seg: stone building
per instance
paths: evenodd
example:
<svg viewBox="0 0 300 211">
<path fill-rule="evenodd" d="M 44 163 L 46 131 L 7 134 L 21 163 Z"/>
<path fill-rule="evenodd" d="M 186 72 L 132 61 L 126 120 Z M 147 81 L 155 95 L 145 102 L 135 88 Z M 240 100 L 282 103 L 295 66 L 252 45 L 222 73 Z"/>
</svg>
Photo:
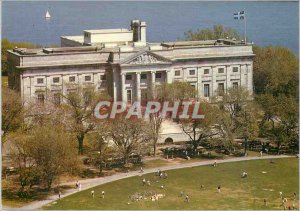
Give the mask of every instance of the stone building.
<svg viewBox="0 0 300 211">
<path fill-rule="evenodd" d="M 19 91 L 24 101 L 34 101 L 43 102 L 48 96 L 53 96 L 55 103 L 61 103 L 60 94 L 72 91 L 68 84 L 94 85 L 97 90 L 106 90 L 116 100 L 131 102 L 135 100 L 143 100 L 149 98 L 147 90 L 164 82 L 170 83 L 176 80 L 189 82 L 199 93 L 199 98 L 208 98 L 212 96 L 221 95 L 224 90 L 232 86 L 245 86 L 251 93 L 253 88 L 253 52 L 250 44 L 232 39 L 225 39 L 201 41 L 186 41 L 155 43 L 146 42 L 146 23 L 135 19 L 131 23 L 131 29 L 115 29 L 85 30 L 81 36 L 61 36 L 61 43 L 62 47 L 56 48 L 30 49 L 16 48 L 8 51 L 8 59 L 10 67 L 9 78 L 9 86 Z"/>
</svg>

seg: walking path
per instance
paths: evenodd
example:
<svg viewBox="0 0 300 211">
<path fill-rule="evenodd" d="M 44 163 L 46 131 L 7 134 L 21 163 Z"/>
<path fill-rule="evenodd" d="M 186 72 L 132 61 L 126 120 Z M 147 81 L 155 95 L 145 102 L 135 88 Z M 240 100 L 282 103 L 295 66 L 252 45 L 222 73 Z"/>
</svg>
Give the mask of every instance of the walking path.
<svg viewBox="0 0 300 211">
<path fill-rule="evenodd" d="M 128 173 L 118 173 L 114 175 L 98 178 L 88 179 L 79 181 L 82 185 L 81 191 L 100 185 L 122 179 L 135 176 L 141 175 L 140 171 L 133 171 Z M 28 210 L 41 209 L 41 207 L 58 199 L 58 195 L 51 195 L 47 199 L 39 201 L 33 202 L 25 206 L 18 208 L 11 208 L 3 209 L 8 210 Z M 199 166 L 208 165 L 213 164 L 214 160 L 209 160 L 207 161 L 199 161 L 187 163 L 182 163 L 159 167 L 159 169 L 163 171 L 175 169 L 185 168 Z M 274 156 L 252 157 L 244 157 L 232 158 L 224 160 L 217 160 L 218 164 L 222 163 L 242 161 L 251 160 L 267 159 L 284 158 L 290 157 L 292 156 L 280 155 L 278 156 Z M 78 190 L 74 188 L 75 189 L 70 189 L 65 192 L 61 197 L 62 198 L 78 192 Z M 156 172 L 158 168 L 153 168 L 145 169 L 143 174 L 146 174 Z M 67 185 L 74 184 L 75 188 L 75 182 L 67 182 L 60 185 Z"/>
</svg>

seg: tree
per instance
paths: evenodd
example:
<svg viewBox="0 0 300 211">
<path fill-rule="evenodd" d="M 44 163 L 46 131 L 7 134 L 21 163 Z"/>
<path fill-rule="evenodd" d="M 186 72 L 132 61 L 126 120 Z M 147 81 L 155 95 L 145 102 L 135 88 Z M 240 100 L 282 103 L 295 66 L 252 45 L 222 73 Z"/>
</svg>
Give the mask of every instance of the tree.
<svg viewBox="0 0 300 211">
<path fill-rule="evenodd" d="M 244 152 L 246 156 L 247 150 L 247 145 L 249 140 L 254 140 L 258 135 L 258 129 L 259 109 L 256 103 L 250 95 L 248 90 L 242 87 L 237 88 L 233 87 L 227 90 L 222 97 L 222 99 L 217 102 L 222 110 L 223 110 L 222 115 L 219 116 L 219 122 L 218 126 L 219 130 L 222 135 L 230 144 L 232 149 L 235 138 L 242 138 L 244 141 Z"/>
<path fill-rule="evenodd" d="M 24 110 L 22 102 L 20 97 L 19 94 L 14 91 L 7 88 L 3 88 L 2 93 L 2 143 L 4 143 L 6 139 L 7 133 L 15 131 L 22 126 L 24 115 L 23 117 L 24 111 Z"/>
<path fill-rule="evenodd" d="M 264 113 L 260 126 L 260 135 L 271 138 L 276 143 L 277 147 L 278 153 L 282 144 L 299 143 L 296 141 L 298 136 L 297 130 L 298 126 L 298 102 L 299 98 L 298 94 L 299 86 L 299 77 L 298 73 L 299 65 L 299 60 L 289 49 L 281 47 L 274 47 L 270 46 L 266 47 L 260 47 L 254 46 L 254 52 L 256 55 L 253 66 L 254 88 L 257 95 L 256 99 L 262 108 Z"/>
<path fill-rule="evenodd" d="M 189 136 L 190 140 L 191 145 L 192 143 L 193 149 L 194 156 L 197 150 L 197 147 L 201 145 L 201 142 L 218 134 L 218 132 L 215 128 L 217 114 L 218 112 L 218 108 L 214 105 L 210 104 L 206 102 L 203 102 L 199 105 L 201 105 L 201 112 L 204 116 L 204 118 L 196 119 L 189 118 L 187 119 L 179 119 L 180 124 L 182 129 L 185 134 Z"/>
<path fill-rule="evenodd" d="M 289 49 L 281 47 L 274 47 L 270 46 L 266 47 L 259 47 L 255 46 L 253 50 L 256 55 L 254 58 L 253 68 L 253 72 L 254 90 L 257 95 L 270 93 L 275 96 L 282 94 L 294 97 L 297 102 L 298 100 L 298 95 L 299 77 L 298 73 L 299 65 L 299 61 L 296 56 Z"/>
<path fill-rule="evenodd" d="M 74 146 L 73 141 L 71 136 L 59 127 L 52 125 L 37 127 L 31 132 L 31 136 L 27 143 L 30 157 L 35 161 L 36 174 L 46 183 L 48 191 L 50 189 L 54 180 L 60 175 L 67 172 L 71 173 L 77 166 L 77 156 L 76 149 Z"/>
<path fill-rule="evenodd" d="M 257 99 L 264 111 L 264 116 L 262 119 L 260 126 L 260 132 L 262 136 L 268 137 L 272 139 L 276 143 L 277 147 L 277 153 L 281 152 L 280 151 L 280 147 L 284 144 L 289 145 L 296 145 L 293 147 L 298 148 L 298 142 L 298 105 L 293 97 L 282 94 L 277 97 L 270 94 L 263 94 L 265 95 L 260 95 Z"/>
<path fill-rule="evenodd" d="M 125 119 L 123 116 L 119 116 L 119 117 L 112 120 L 111 123 L 110 136 L 117 147 L 120 153 L 123 157 L 124 162 L 125 166 L 129 161 L 129 155 L 135 151 L 142 143 L 149 141 L 149 137 L 146 135 L 150 133 L 147 131 L 149 127 L 148 127 L 146 122 L 144 120 L 135 118 L 129 119 Z"/>
<path fill-rule="evenodd" d="M 161 126 L 163 121 L 162 117 L 161 117 L 159 112 L 156 112 L 151 114 L 150 113 L 149 118 L 150 134 L 149 135 L 151 138 L 153 145 L 153 155 L 155 158 L 156 154 L 157 143 L 159 139 L 159 135 L 161 131 Z"/>
<path fill-rule="evenodd" d="M 78 143 L 78 153 L 83 155 L 83 144 L 85 135 L 91 131 L 95 128 L 95 123 L 94 110 L 97 104 L 100 100 L 107 99 L 107 95 L 100 92 L 97 92 L 93 86 L 88 86 L 82 87 L 78 86 L 73 88 L 74 91 L 62 96 L 67 103 L 63 106 L 67 113 L 67 124 L 70 130 L 76 136 Z"/>
<path fill-rule="evenodd" d="M 179 100 L 181 104 L 184 100 L 188 100 L 195 97 L 197 94 L 197 92 L 194 87 L 189 84 L 188 82 L 176 81 L 170 84 L 168 83 L 163 83 L 162 85 L 156 86 L 155 91 L 157 100 L 161 103 L 161 105 L 166 101 L 174 102 Z M 160 111 L 150 114 L 149 117 L 150 135 L 153 145 L 154 152 L 154 156 L 156 156 L 156 148 L 159 137 L 161 130 L 163 119 L 160 115 L 161 109 Z"/>
<path fill-rule="evenodd" d="M 169 84 L 167 83 L 163 83 L 162 85 L 158 86 L 156 86 L 156 98 L 161 102 L 166 101 L 166 100 L 174 102 L 179 100 L 181 102 L 184 100 L 191 100 L 189 99 L 194 98 L 197 96 L 197 92 L 195 88 L 196 87 L 191 86 L 190 83 L 182 81 L 173 81 L 175 82 Z"/>
<path fill-rule="evenodd" d="M 110 151 L 108 144 L 110 139 L 109 134 L 110 136 L 110 126 L 109 122 L 103 120 L 96 122 L 96 126 L 92 135 L 92 142 L 91 140 L 92 149 L 97 152 L 96 155 L 95 164 L 98 164 L 99 166 L 99 173 L 101 176 L 103 169 L 103 163 Z"/>
<path fill-rule="evenodd" d="M 10 146 L 11 147 L 10 152 L 11 159 L 14 164 L 17 168 L 18 176 L 20 187 L 18 194 L 20 198 L 25 198 L 27 195 L 27 191 L 25 191 L 26 186 L 28 186 L 36 175 L 35 167 L 35 163 L 30 154 L 30 147 L 28 143 L 29 136 L 30 135 L 24 132 L 22 133 L 14 133 L 14 135 L 10 139 L 12 143 Z"/>
<path fill-rule="evenodd" d="M 223 39 L 230 38 L 230 39 L 234 38 L 238 40 L 239 39 L 240 39 L 239 33 L 234 29 L 229 27 L 225 27 L 221 25 L 215 25 L 212 30 L 208 28 L 202 29 L 198 29 L 198 30 L 194 32 L 195 31 L 190 30 L 184 33 L 184 40 L 192 41 L 203 40 L 215 40 L 223 38 Z"/>
</svg>

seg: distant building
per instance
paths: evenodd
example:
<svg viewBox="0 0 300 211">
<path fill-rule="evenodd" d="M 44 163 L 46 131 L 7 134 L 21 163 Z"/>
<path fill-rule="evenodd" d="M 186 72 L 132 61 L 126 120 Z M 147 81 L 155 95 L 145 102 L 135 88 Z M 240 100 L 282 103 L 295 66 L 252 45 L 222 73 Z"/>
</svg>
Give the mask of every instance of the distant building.
<svg viewBox="0 0 300 211">
<path fill-rule="evenodd" d="M 29 49 L 17 48 L 8 51 L 8 61 L 10 66 L 9 77 L 9 87 L 18 90 L 25 102 L 34 101 L 42 102 L 52 96 L 55 103 L 61 103 L 60 94 L 65 94 L 73 90 L 68 84 L 79 85 L 94 85 L 97 90 L 106 90 L 116 100 L 131 102 L 137 100 L 147 100 L 149 94 L 148 89 L 164 82 L 170 83 L 177 80 L 188 82 L 198 90 L 199 98 L 208 98 L 212 96 L 221 95 L 223 91 L 232 86 L 245 86 L 251 93 L 253 89 L 253 56 L 252 45 L 231 39 L 225 39 L 201 41 L 186 41 L 155 43 L 146 42 L 146 23 L 135 19 L 131 23 L 131 29 L 116 29 L 84 30 L 82 36 L 61 36 L 61 47 L 57 48 Z"/>
</svg>

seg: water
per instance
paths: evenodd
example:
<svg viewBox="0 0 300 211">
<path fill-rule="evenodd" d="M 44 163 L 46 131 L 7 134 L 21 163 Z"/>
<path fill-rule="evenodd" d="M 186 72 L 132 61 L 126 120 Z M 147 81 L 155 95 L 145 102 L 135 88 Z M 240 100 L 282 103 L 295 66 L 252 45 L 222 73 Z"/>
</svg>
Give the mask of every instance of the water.
<svg viewBox="0 0 300 211">
<path fill-rule="evenodd" d="M 88 29 L 115 28 L 129 28 L 131 19 L 139 19 L 147 22 L 147 40 L 151 42 L 174 41 L 183 37 L 185 31 L 206 28 L 212 28 L 213 25 L 220 24 L 237 29 L 243 37 L 244 33 L 244 22 L 241 20 L 233 20 L 233 12 L 245 10 L 247 14 L 247 37 L 256 44 L 261 46 L 270 45 L 287 47 L 298 55 L 299 19 L 299 2 L 99 2 L 58 2 L 54 1 L 50 2 L 38 2 L 34 1 L 24 2 L 10 2 L 6 1 L 2 3 L 2 38 L 7 38 L 13 41 L 26 41 L 45 46 L 51 44 L 60 45 L 60 41 L 59 37 L 63 35 L 81 35 L 83 30 Z M 44 18 L 47 8 L 52 17 L 49 21 Z"/>
</svg>

